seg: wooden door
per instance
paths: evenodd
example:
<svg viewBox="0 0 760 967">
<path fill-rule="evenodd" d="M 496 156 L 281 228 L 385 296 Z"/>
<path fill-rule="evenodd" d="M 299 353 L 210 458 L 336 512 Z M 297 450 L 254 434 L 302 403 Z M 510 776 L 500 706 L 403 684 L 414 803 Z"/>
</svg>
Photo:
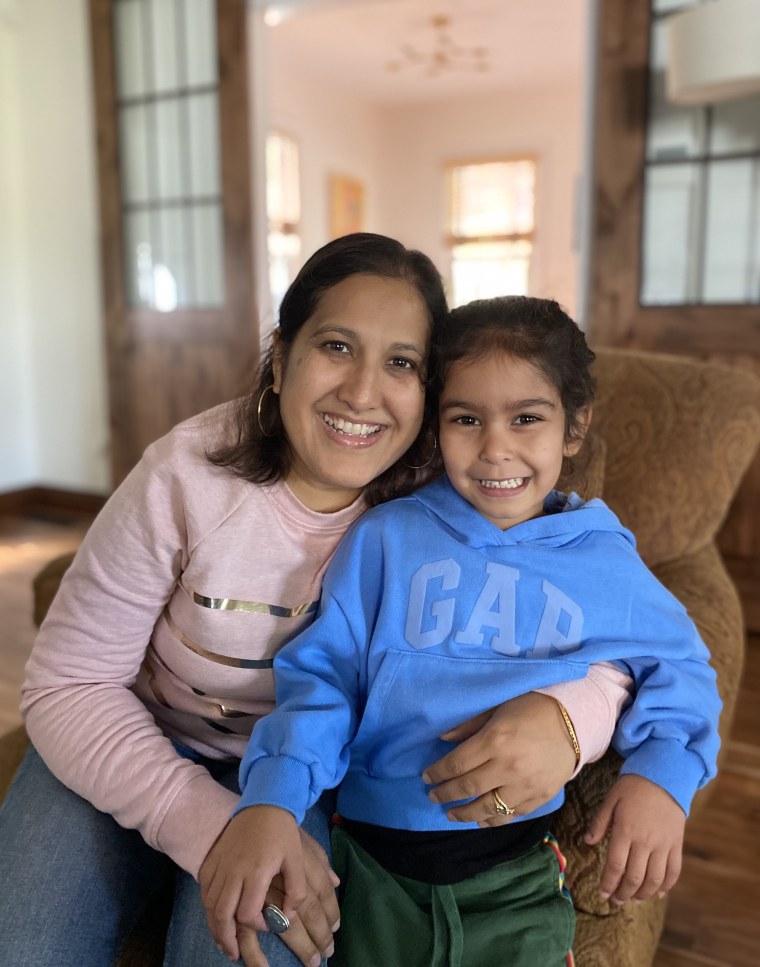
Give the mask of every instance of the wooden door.
<svg viewBox="0 0 760 967">
<path fill-rule="evenodd" d="M 181 420 L 240 393 L 257 359 L 258 329 L 253 310 L 245 0 L 90 0 L 94 95 L 96 111 L 101 239 L 113 476 L 117 485 L 139 458 L 145 446 Z"/>
<path fill-rule="evenodd" d="M 760 99 L 691 108 L 669 104 L 663 92 L 666 19 L 679 6 L 667 0 L 600 0 L 596 84 L 592 249 L 588 323 L 592 343 L 692 355 L 760 372 Z M 721 548 L 741 589 L 750 625 L 760 628 L 760 456 L 750 468 L 720 535 Z M 738 252 L 738 266 L 721 255 L 720 244 Z M 700 0 L 685 0 L 682 8 Z"/>
</svg>

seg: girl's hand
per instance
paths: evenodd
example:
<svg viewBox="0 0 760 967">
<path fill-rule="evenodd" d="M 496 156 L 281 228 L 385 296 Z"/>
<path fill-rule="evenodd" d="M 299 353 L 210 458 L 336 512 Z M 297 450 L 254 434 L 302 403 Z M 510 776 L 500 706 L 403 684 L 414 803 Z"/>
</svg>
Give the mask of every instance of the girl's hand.
<svg viewBox="0 0 760 967">
<path fill-rule="evenodd" d="M 610 828 L 610 838 L 605 865 L 600 882 L 600 896 L 618 905 L 628 900 L 645 900 L 655 895 L 664 896 L 676 883 L 681 870 L 683 838 L 686 818 L 682 809 L 666 791 L 651 781 L 629 773 L 621 777 L 610 791 L 585 836 L 585 843 L 596 846 Z"/>
<path fill-rule="evenodd" d="M 283 890 L 281 903 L 277 904 L 289 919 L 294 917 L 306 898 L 306 879 L 301 841 L 294 817 L 284 810 L 271 806 L 255 806 L 244 809 L 232 819 L 209 852 L 199 872 L 202 901 L 206 910 L 208 925 L 216 942 L 233 961 L 241 956 L 237 935 L 239 927 L 255 931 L 268 929 L 262 913 L 273 878 L 281 873 Z M 256 967 L 267 964 L 260 951 L 251 950 L 252 959 L 247 967 Z"/>
<path fill-rule="evenodd" d="M 295 917 L 289 917 L 291 925 L 280 937 L 306 967 L 318 967 L 323 957 L 328 958 L 334 953 L 333 934 L 339 927 L 339 909 L 335 892 L 339 879 L 330 866 L 326 853 L 314 839 L 299 828 L 306 870 L 306 898 Z M 241 954 L 247 967 L 265 967 L 266 960 L 261 953 L 256 931 L 239 925 L 237 935 Z M 273 903 L 283 910 L 284 897 L 282 876 L 278 875 L 274 879 L 266 896 L 266 903 Z"/>
<path fill-rule="evenodd" d="M 449 810 L 446 815 L 453 821 L 478 822 L 480 826 L 499 826 L 515 818 L 496 813 L 492 792 L 495 788 L 503 801 L 520 815 L 527 814 L 552 799 L 572 776 L 576 765 L 575 753 L 556 701 L 548 695 L 531 692 L 506 702 L 464 723 L 440 737 L 447 741 L 461 744 L 424 771 L 422 780 L 435 786 L 429 794 L 432 801 L 445 803 L 477 797 L 465 805 Z"/>
</svg>

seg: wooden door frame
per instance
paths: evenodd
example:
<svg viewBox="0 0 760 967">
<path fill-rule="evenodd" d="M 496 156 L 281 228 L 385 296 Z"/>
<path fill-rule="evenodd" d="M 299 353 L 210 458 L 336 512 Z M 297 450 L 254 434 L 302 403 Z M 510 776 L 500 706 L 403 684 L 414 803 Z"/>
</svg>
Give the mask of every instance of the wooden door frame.
<svg viewBox="0 0 760 967">
<path fill-rule="evenodd" d="M 642 239 L 651 13 L 650 0 L 598 0 L 594 126 L 593 171 L 588 309 L 590 343 L 595 346 L 617 346 L 708 358 L 760 372 L 760 305 L 715 305 L 641 306 L 639 296 L 642 265 Z M 760 522 L 756 510 L 760 493 L 760 455 L 756 456 L 743 481 L 718 538 L 730 572 L 740 589 L 749 627 L 760 631 L 760 605 L 756 596 L 760 577 Z"/>
<path fill-rule="evenodd" d="M 162 313 L 128 306 L 124 283 L 124 252 L 113 18 L 113 0 L 89 0 L 94 97 L 97 139 L 97 160 L 103 302 L 104 306 L 113 480 L 118 484 L 135 463 L 141 449 L 134 424 L 130 422 L 130 383 L 124 361 L 134 349 L 134 338 L 148 335 L 170 344 L 195 339 L 202 341 L 213 317 L 217 335 L 229 342 L 231 367 L 236 369 L 235 384 L 238 392 L 242 381 L 241 359 L 249 373 L 258 363 L 258 325 L 254 312 L 249 135 L 246 10 L 246 0 L 216 0 L 217 37 L 220 54 L 219 110 L 224 256 L 225 306 L 223 312 L 196 309 Z"/>
<path fill-rule="evenodd" d="M 687 352 L 694 327 L 700 327 L 700 350 L 709 353 L 739 355 L 757 353 L 760 342 L 760 307 L 753 305 L 715 305 L 641 306 L 638 295 L 642 271 L 642 238 L 646 136 L 649 78 L 649 42 L 651 15 L 649 0 L 599 0 L 596 78 L 595 86 L 592 215 L 588 311 L 590 339 L 597 345 L 628 346 L 679 354 Z"/>
</svg>

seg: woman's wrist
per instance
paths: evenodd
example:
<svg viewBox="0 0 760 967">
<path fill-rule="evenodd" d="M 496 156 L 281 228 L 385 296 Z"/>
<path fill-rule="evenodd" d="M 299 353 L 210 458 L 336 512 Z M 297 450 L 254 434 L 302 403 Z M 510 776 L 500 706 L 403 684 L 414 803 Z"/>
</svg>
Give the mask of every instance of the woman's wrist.
<svg viewBox="0 0 760 967">
<path fill-rule="evenodd" d="M 552 696 L 559 712 L 569 741 L 573 749 L 575 756 L 576 769 L 579 764 L 581 759 L 581 751 L 579 742 L 574 725 L 570 716 L 565 707 L 559 700 Z"/>
</svg>

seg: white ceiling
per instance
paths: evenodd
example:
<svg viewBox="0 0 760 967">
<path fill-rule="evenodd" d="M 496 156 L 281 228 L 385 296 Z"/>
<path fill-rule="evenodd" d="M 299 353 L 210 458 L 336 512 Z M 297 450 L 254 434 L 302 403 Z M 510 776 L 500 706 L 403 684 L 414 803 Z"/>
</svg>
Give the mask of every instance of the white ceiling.
<svg viewBox="0 0 760 967">
<path fill-rule="evenodd" d="M 279 0 L 252 0 L 257 5 L 282 16 L 280 24 L 269 28 L 271 54 L 350 87 L 353 92 L 379 104 L 468 96 L 500 90 L 557 86 L 571 80 L 576 84 L 584 68 L 588 38 L 587 20 L 593 0 Z M 454 43 L 462 48 L 483 47 L 487 49 L 488 71 L 456 70 L 428 76 L 427 67 L 410 64 L 394 72 L 387 69 L 390 62 L 402 60 L 403 43 L 423 56 L 433 51 L 435 36 L 430 19 L 438 14 L 450 17 L 449 33 Z"/>
</svg>

